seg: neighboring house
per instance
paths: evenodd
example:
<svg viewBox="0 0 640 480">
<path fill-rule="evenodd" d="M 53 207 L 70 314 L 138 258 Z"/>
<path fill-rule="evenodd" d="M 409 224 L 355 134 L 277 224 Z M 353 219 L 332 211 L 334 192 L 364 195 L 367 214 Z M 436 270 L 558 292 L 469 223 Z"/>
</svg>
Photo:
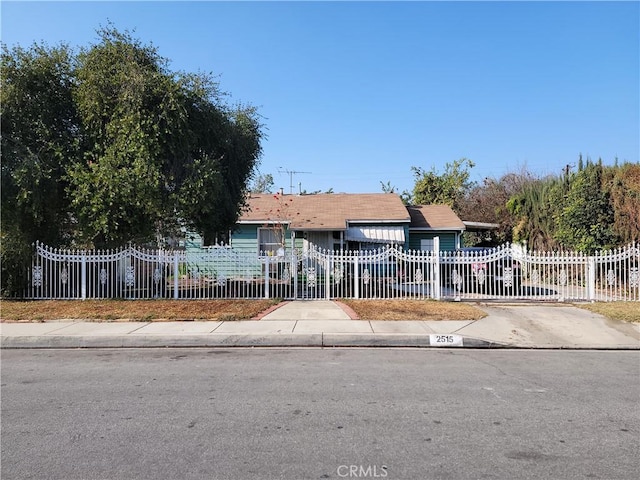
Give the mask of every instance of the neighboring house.
<svg viewBox="0 0 640 480">
<path fill-rule="evenodd" d="M 409 241 L 408 248 L 411 250 L 432 250 L 435 236 L 440 238 L 440 251 L 449 251 L 457 249 L 461 247 L 462 235 L 465 229 L 465 225 L 448 205 L 425 205 L 423 206 L 407 206 L 411 219 L 409 230 Z"/>
</svg>

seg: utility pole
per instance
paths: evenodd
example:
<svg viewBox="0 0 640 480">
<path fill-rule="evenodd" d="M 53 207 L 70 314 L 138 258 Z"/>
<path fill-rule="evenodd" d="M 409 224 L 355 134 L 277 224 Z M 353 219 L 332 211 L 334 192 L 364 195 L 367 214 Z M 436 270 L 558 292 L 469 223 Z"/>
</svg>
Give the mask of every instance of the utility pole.
<svg viewBox="0 0 640 480">
<path fill-rule="evenodd" d="M 294 186 L 293 181 L 293 175 L 296 174 L 310 174 L 313 172 L 301 171 L 296 171 L 285 169 L 279 166 L 278 171 L 280 174 L 285 173 L 289 175 L 290 179 L 290 194 L 293 194 L 293 190 Z"/>
</svg>

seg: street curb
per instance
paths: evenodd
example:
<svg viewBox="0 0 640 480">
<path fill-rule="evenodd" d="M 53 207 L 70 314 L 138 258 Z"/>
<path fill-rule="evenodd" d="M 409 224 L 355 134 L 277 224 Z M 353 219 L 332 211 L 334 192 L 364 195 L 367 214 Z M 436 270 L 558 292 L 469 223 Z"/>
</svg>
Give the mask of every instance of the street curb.
<svg viewBox="0 0 640 480">
<path fill-rule="evenodd" d="M 431 345 L 431 334 L 354 334 L 332 333 L 325 333 L 323 336 L 323 346 L 328 347 L 393 347 L 406 348 L 410 347 L 427 348 L 505 348 L 510 346 L 487 341 L 468 337 L 463 337 L 463 345 L 457 346 Z"/>
<path fill-rule="evenodd" d="M 322 346 L 322 334 L 281 334 L 275 335 L 219 334 L 197 335 L 149 335 L 87 336 L 21 336 L 3 337 L 1 343 L 1 349 L 30 349 L 123 348 L 172 348 L 195 347 L 281 347 Z"/>
<path fill-rule="evenodd" d="M 443 348 L 430 345 L 430 335 L 380 334 L 359 334 L 313 333 L 311 334 L 279 334 L 275 335 L 239 334 L 175 335 L 137 335 L 133 334 L 123 335 L 83 336 L 42 335 L 38 336 L 9 336 L 1 338 L 1 349 L 72 349 L 95 348 L 177 348 L 200 347 L 314 347 L 318 348 L 349 347 L 414 348 Z M 515 346 L 497 343 L 473 338 L 463 337 L 463 346 L 447 348 L 515 348 Z"/>
</svg>

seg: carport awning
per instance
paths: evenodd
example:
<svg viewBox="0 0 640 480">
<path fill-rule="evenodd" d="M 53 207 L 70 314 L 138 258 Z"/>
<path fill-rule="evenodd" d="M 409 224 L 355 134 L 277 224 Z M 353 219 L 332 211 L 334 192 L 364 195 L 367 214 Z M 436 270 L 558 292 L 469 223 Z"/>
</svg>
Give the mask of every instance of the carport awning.
<svg viewBox="0 0 640 480">
<path fill-rule="evenodd" d="M 364 226 L 362 227 L 348 227 L 345 233 L 345 239 L 348 241 L 354 241 L 372 243 L 386 243 L 401 244 L 405 242 L 405 234 L 404 227 L 400 226 Z"/>
</svg>

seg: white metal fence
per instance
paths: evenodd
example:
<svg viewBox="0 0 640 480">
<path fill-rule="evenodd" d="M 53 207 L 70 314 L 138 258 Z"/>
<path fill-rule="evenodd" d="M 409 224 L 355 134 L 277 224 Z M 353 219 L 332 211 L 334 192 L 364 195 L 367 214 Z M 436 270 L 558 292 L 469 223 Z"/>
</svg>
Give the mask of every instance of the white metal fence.
<svg viewBox="0 0 640 480">
<path fill-rule="evenodd" d="M 640 301 L 640 248 L 635 245 L 591 255 L 569 252 L 529 252 L 517 245 L 506 245 L 493 249 L 449 252 L 407 251 L 391 246 L 371 251 L 287 251 L 283 256 L 259 255 L 226 247 L 207 248 L 194 253 L 176 250 L 148 250 L 129 247 L 110 251 L 58 250 L 36 243 L 33 261 L 28 273 L 28 286 L 22 297 L 30 299 L 95 299 L 116 298 L 219 299 L 247 298 L 326 299 L 338 298 L 475 299 L 582 301 Z"/>
</svg>

